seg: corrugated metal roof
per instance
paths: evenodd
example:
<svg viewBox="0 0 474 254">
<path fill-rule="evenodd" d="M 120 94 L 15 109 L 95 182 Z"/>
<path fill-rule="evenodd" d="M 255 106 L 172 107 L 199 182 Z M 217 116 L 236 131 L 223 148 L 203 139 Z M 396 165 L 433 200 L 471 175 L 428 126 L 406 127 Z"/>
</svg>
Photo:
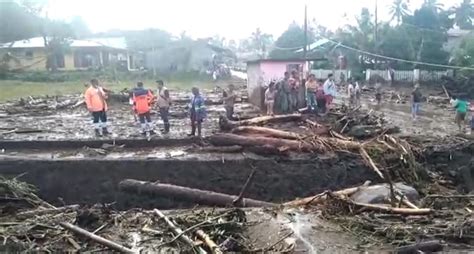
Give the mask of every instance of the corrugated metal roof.
<svg viewBox="0 0 474 254">
<path fill-rule="evenodd" d="M 127 48 L 125 38 L 121 37 L 115 38 L 100 38 L 81 40 L 71 40 L 70 47 L 106 47 L 125 50 Z M 43 37 L 36 37 L 26 40 L 22 40 L 6 43 L 0 44 L 0 48 L 40 48 L 44 47 L 44 41 Z"/>
</svg>

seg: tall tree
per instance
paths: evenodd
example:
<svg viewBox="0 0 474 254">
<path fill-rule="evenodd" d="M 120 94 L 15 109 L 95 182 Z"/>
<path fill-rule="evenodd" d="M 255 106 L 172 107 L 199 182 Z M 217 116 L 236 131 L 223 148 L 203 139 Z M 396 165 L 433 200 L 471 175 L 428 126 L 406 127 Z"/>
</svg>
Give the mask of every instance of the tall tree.
<svg viewBox="0 0 474 254">
<path fill-rule="evenodd" d="M 0 42 L 9 42 L 17 40 L 27 39 L 41 34 L 41 29 L 42 19 L 32 12 L 26 6 L 22 5 L 15 1 L 0 1 Z"/>
<path fill-rule="evenodd" d="M 268 46 L 273 42 L 273 37 L 271 34 L 263 33 L 260 28 L 258 28 L 253 32 L 252 33 L 250 38 L 251 46 L 253 49 L 257 50 L 260 57 L 265 57 Z"/>
<path fill-rule="evenodd" d="M 438 12 L 442 10 L 444 6 L 444 5 L 437 0 L 424 0 L 422 7 L 430 9 L 436 12 Z"/>
<path fill-rule="evenodd" d="M 455 7 L 453 7 L 451 11 L 455 14 L 454 21 L 454 22 L 459 28 L 468 30 L 473 29 L 472 18 L 473 20 L 474 14 L 474 9 L 473 5 L 470 0 L 463 0 L 463 1 L 459 6 Z"/>
<path fill-rule="evenodd" d="M 71 29 L 72 29 L 75 36 L 75 38 L 83 38 L 91 35 L 92 33 L 89 28 L 85 21 L 80 16 L 76 16 L 74 17 L 73 17 L 70 23 Z"/>
<path fill-rule="evenodd" d="M 282 59 L 296 57 L 302 55 L 294 52 L 297 50 L 303 48 L 305 43 L 304 34 L 304 29 L 300 26 L 294 22 L 288 27 L 288 28 L 276 41 L 274 45 L 275 49 L 271 50 L 270 57 L 275 58 L 280 58 Z M 308 42 L 309 44 L 314 42 L 315 37 L 313 33 L 308 33 Z"/>
<path fill-rule="evenodd" d="M 408 5 L 406 1 L 404 0 L 394 0 L 394 1 L 390 7 L 389 11 L 392 16 L 391 20 L 396 20 L 398 25 L 399 24 L 400 24 L 402 20 L 402 18 L 406 17 L 409 13 Z"/>
</svg>

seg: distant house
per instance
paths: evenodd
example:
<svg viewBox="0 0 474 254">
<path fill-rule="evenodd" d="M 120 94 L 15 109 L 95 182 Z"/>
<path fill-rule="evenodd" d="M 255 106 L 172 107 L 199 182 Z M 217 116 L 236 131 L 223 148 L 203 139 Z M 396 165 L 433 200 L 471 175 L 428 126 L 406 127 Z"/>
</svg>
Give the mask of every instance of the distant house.
<svg viewBox="0 0 474 254">
<path fill-rule="evenodd" d="M 444 49 L 449 52 L 452 52 L 454 49 L 458 48 L 463 40 L 467 35 L 471 34 L 472 31 L 468 30 L 454 29 L 449 29 L 447 33 L 448 36 L 447 41 L 444 46 Z"/>
<path fill-rule="evenodd" d="M 293 70 L 297 70 L 305 72 L 308 71 L 306 61 L 301 59 L 286 60 L 266 59 L 261 59 L 247 62 L 247 77 L 249 100 L 254 105 L 261 107 L 263 106 L 264 87 L 272 80 L 278 80 L 283 78 L 286 71 L 290 72 Z"/>
<path fill-rule="evenodd" d="M 109 66 L 113 63 L 117 63 L 121 67 L 126 70 L 130 70 L 134 69 L 136 65 L 133 56 L 128 49 L 124 38 L 120 37 L 116 38 L 101 38 L 82 40 L 70 40 L 69 45 L 64 54 L 58 55 L 56 59 L 59 70 L 76 70 L 97 69 Z M 9 54 L 14 60 L 8 62 L 9 69 L 14 70 L 30 70 L 39 71 L 46 70 L 47 54 L 44 43 L 43 37 L 36 37 L 27 40 L 23 40 L 0 44 L 0 55 Z"/>
<path fill-rule="evenodd" d="M 155 69 L 159 72 L 189 72 L 194 71 L 204 73 L 211 70 L 220 64 L 228 64 L 234 61 L 235 57 L 234 53 L 227 49 L 210 44 L 206 39 L 201 39 L 195 41 L 191 40 L 185 41 L 175 41 L 163 48 L 159 48 L 154 51 L 147 52 L 145 58 L 145 65 L 147 69 L 151 70 Z"/>
</svg>

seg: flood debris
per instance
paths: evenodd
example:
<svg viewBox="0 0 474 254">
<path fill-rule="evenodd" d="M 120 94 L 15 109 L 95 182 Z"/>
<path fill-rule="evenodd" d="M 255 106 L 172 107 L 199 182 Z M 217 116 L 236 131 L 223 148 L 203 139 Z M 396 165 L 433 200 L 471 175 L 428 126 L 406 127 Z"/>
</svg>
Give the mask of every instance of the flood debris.
<svg viewBox="0 0 474 254">
<path fill-rule="evenodd" d="M 195 251 L 202 253 L 247 252 L 258 249 L 264 249 L 268 251 L 279 250 L 275 248 L 289 249 L 287 245 L 281 244 L 286 237 L 268 247 L 256 244 L 254 240 L 245 238 L 244 234 L 245 228 L 262 222 L 258 221 L 248 221 L 245 211 L 236 208 L 214 209 L 207 209 L 203 208 L 179 211 L 162 211 L 158 209 L 150 210 L 134 209 L 126 211 L 114 211 L 110 205 L 100 205 L 88 206 L 70 205 L 62 207 L 56 207 L 39 198 L 35 193 L 34 187 L 14 179 L 0 179 L 2 199 L 0 219 L 0 235 L 4 238 L 1 250 L 14 252 L 25 251 L 45 252 L 86 251 L 115 251 L 123 253 L 160 252 L 191 253 Z"/>
</svg>

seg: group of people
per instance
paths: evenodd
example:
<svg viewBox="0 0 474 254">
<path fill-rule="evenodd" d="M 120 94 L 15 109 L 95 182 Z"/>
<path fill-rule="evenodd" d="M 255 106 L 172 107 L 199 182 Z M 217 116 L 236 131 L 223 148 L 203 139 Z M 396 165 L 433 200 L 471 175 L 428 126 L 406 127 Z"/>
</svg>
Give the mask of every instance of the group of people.
<svg viewBox="0 0 474 254">
<path fill-rule="evenodd" d="M 302 107 L 306 104 L 309 111 L 322 114 L 326 114 L 337 94 L 337 88 L 335 83 L 333 74 L 329 74 L 326 81 L 316 79 L 315 74 L 310 74 L 306 80 L 300 80 L 298 73 L 292 70 L 291 77 L 289 72 L 284 72 L 284 78 L 278 82 L 272 81 L 269 84 L 264 95 L 264 100 L 267 111 L 267 115 L 282 114 L 297 112 Z M 352 91 L 354 94 L 354 103 L 358 89 L 357 90 L 353 87 Z M 302 92 L 304 96 L 301 96 Z"/>
<path fill-rule="evenodd" d="M 132 112 L 136 121 L 140 123 L 141 134 L 148 137 L 155 134 L 154 127 L 151 117 L 151 110 L 154 106 L 158 108 L 164 127 L 161 131 L 164 135 L 170 132 L 169 111 L 172 102 L 169 91 L 164 85 L 163 80 L 157 80 L 157 89 L 155 94 L 151 89 L 145 88 L 143 82 L 137 82 L 136 86 L 130 92 L 130 103 L 132 107 Z M 107 125 L 107 112 L 108 110 L 106 89 L 102 87 L 97 79 L 92 79 L 89 86 L 85 92 L 84 97 L 87 108 L 92 116 L 95 135 L 99 137 L 110 135 Z M 198 87 L 191 88 L 192 95 L 189 106 L 191 122 L 191 132 L 188 136 L 195 136 L 197 130 L 197 135 L 201 137 L 202 123 L 206 115 L 205 101 Z"/>
</svg>

